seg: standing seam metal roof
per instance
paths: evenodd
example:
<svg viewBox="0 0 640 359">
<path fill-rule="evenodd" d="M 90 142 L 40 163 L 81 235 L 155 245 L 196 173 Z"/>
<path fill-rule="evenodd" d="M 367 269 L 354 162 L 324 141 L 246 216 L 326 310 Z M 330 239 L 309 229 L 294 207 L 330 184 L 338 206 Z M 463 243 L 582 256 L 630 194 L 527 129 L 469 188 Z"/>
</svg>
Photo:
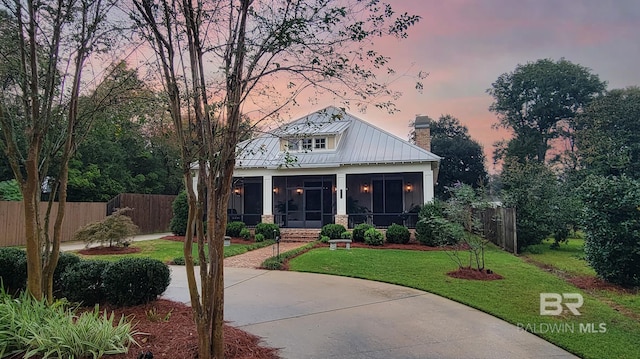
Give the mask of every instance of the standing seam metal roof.
<svg viewBox="0 0 640 359">
<path fill-rule="evenodd" d="M 439 162 L 440 157 L 396 136 L 374 126 L 338 108 L 331 106 L 310 114 L 302 118 L 282 126 L 268 134 L 240 143 L 236 167 L 241 168 L 276 168 L 285 165 L 285 153 L 280 150 L 280 138 L 300 138 L 316 136 L 342 134 L 335 150 L 311 150 L 304 152 L 291 151 L 290 156 L 295 157 L 300 168 L 321 167 L 334 167 L 351 164 L 412 163 Z"/>
</svg>

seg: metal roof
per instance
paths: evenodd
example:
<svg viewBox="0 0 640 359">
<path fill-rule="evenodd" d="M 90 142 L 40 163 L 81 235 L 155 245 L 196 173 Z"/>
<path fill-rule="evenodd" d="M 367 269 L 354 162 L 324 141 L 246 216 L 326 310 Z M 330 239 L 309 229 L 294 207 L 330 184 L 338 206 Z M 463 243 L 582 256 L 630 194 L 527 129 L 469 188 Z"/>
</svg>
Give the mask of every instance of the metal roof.
<svg viewBox="0 0 640 359">
<path fill-rule="evenodd" d="M 278 168 L 286 165 L 287 156 L 295 159 L 295 165 L 302 168 L 323 167 L 336 167 L 344 165 L 349 165 L 438 162 L 440 157 L 411 143 L 372 125 L 338 108 L 331 106 L 285 125 L 269 133 L 244 142 L 240 143 L 236 164 L 236 168 Z M 280 150 L 280 138 L 303 137 L 309 137 L 319 135 L 338 135 L 337 148 L 330 149 L 284 152 Z"/>
</svg>

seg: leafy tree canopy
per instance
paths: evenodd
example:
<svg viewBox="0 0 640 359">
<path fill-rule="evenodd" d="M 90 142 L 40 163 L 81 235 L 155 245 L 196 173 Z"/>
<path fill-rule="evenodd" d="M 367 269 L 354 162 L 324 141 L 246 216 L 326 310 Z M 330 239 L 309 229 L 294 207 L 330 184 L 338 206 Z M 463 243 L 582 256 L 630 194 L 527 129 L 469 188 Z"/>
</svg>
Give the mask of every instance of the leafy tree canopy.
<svg viewBox="0 0 640 359">
<path fill-rule="evenodd" d="M 497 151 L 498 155 L 513 156 L 521 160 L 534 160 L 538 162 L 545 162 L 550 140 L 561 137 L 570 137 L 573 130 L 575 117 L 591 100 L 605 90 L 606 83 L 601 81 L 597 75 L 591 73 L 590 69 L 563 59 L 557 61 L 542 59 L 522 65 L 518 65 L 513 72 L 501 74 L 487 91 L 495 99 L 489 109 L 498 115 L 500 127 L 512 130 L 514 135 L 513 143 L 503 143 L 503 151 Z"/>
<path fill-rule="evenodd" d="M 624 174 L 634 179 L 640 179 L 640 120 L 640 88 L 636 87 L 612 90 L 602 97 L 595 99 L 577 119 L 576 140 L 580 162 L 586 173 L 601 175 L 620 175 Z"/>
<path fill-rule="evenodd" d="M 431 147 L 433 152 L 439 156 L 444 157 L 441 161 L 437 184 L 435 188 L 435 196 L 441 199 L 448 198 L 447 188 L 453 187 L 455 183 L 462 183 L 470 185 L 475 188 L 484 185 L 487 179 L 487 173 L 485 167 L 485 158 L 482 147 L 478 142 L 472 139 L 468 133 L 467 127 L 461 124 L 458 119 L 449 115 L 443 115 L 436 121 L 432 122 L 430 126 L 431 134 Z"/>
</svg>

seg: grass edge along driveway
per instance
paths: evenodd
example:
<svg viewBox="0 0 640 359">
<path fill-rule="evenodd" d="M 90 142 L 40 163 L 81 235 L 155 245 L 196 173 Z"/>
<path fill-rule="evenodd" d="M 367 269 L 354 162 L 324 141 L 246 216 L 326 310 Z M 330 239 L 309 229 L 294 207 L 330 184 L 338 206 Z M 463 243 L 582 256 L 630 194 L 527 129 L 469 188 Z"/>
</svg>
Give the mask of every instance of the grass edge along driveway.
<svg viewBox="0 0 640 359">
<path fill-rule="evenodd" d="M 501 250 L 493 248 L 488 250 L 486 257 L 487 267 L 502 275 L 505 279 L 493 281 L 478 281 L 450 278 L 446 273 L 457 268 L 445 252 L 436 251 L 387 250 L 354 248 L 349 251 L 345 250 L 331 251 L 325 247 L 312 250 L 291 260 L 289 264 L 290 270 L 347 276 L 390 283 L 427 291 L 453 300 L 488 313 L 527 330 L 552 343 L 574 354 L 584 358 L 640 358 L 640 323 L 616 311 L 593 296 L 577 288 L 558 277 Z M 579 310 L 582 315 L 576 316 L 566 310 L 559 316 L 540 316 L 540 293 L 580 293 L 585 301 Z"/>
</svg>

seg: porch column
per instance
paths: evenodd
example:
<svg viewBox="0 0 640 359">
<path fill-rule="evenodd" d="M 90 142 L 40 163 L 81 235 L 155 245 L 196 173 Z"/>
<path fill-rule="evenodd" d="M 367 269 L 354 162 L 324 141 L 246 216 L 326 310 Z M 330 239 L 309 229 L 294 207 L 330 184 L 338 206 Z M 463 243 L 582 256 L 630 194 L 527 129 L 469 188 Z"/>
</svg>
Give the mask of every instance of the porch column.
<svg viewBox="0 0 640 359">
<path fill-rule="evenodd" d="M 423 193 L 424 203 L 431 202 L 434 200 L 434 190 L 433 175 L 433 171 L 430 170 L 428 171 L 423 172 Z"/>
<path fill-rule="evenodd" d="M 347 196 L 346 189 L 346 173 L 336 173 L 336 213 L 334 221 L 335 224 L 340 224 L 347 228 L 348 226 L 348 216 L 346 213 L 346 200 Z"/>
<path fill-rule="evenodd" d="M 273 182 L 272 175 L 263 175 L 263 213 L 261 217 L 263 223 L 274 223 L 273 208 Z"/>
</svg>

